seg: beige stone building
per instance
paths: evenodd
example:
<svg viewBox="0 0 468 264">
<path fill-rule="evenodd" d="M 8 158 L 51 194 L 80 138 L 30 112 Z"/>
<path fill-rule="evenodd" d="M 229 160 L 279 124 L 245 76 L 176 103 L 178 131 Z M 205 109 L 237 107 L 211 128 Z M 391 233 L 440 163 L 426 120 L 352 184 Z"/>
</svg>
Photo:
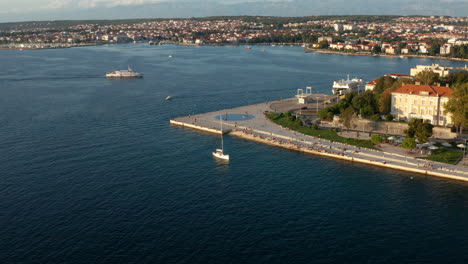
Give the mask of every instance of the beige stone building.
<svg viewBox="0 0 468 264">
<path fill-rule="evenodd" d="M 439 74 L 440 77 L 443 77 L 453 73 L 459 72 L 463 71 L 468 72 L 468 67 L 450 67 L 442 66 L 438 64 L 433 64 L 431 65 L 416 65 L 416 67 L 410 69 L 410 75 L 415 76 L 419 73 L 426 70 L 430 70 L 434 72 Z"/>
<path fill-rule="evenodd" d="M 392 92 L 391 101 L 391 113 L 396 119 L 403 120 L 409 120 L 415 118 L 429 120 L 434 125 L 447 126 L 452 124 L 452 120 L 450 114 L 445 114 L 444 104 L 448 101 L 451 96 L 451 89 L 447 87 L 427 85 L 422 85 L 406 84 Z"/>
</svg>

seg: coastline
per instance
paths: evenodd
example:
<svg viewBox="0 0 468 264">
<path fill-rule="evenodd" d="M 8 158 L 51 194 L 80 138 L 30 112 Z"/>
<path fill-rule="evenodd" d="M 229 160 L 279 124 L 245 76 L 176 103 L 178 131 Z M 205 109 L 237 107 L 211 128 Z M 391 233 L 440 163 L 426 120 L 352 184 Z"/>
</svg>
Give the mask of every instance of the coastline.
<svg viewBox="0 0 468 264">
<path fill-rule="evenodd" d="M 27 44 L 27 46 L 19 47 L 21 46 L 14 46 L 0 45 L 0 50 L 35 50 L 56 49 L 66 49 L 71 48 L 78 47 L 99 46 L 108 44 L 106 43 L 96 43 L 76 44 L 70 44 L 60 43 L 55 46 L 41 47 L 38 46 L 49 45 L 51 44 Z M 111 44 L 113 43 L 108 43 Z"/>
<path fill-rule="evenodd" d="M 468 59 L 459 58 L 441 57 L 437 56 L 415 55 L 408 55 L 402 54 L 398 55 L 382 54 L 376 54 L 376 55 L 369 53 L 348 53 L 339 51 L 327 50 L 308 48 L 304 48 L 304 49 L 312 52 L 328 54 L 335 54 L 351 56 L 362 56 L 377 57 L 398 58 L 404 57 L 405 59 L 410 58 L 420 58 L 437 59 L 455 61 L 459 61 L 463 62 L 468 61 Z"/>
<path fill-rule="evenodd" d="M 312 52 L 327 54 L 334 54 L 352 56 L 384 57 L 391 58 L 420 58 L 437 59 L 453 61 L 468 62 L 468 59 L 433 56 L 419 55 L 410 55 L 402 54 L 398 55 L 382 54 L 360 53 L 348 53 L 340 51 L 327 50 L 310 48 L 304 47 L 304 51 L 305 50 Z M 76 45 L 68 45 L 65 43 L 61 43 L 56 47 L 7 47 L 0 45 L 0 50 L 30 50 L 53 49 L 63 49 L 77 47 L 98 46 L 102 45 L 115 44 L 128 44 L 132 42 L 126 43 L 88 43 Z M 191 43 L 165 43 L 168 44 L 184 46 L 269 46 L 273 43 L 205 43 L 201 44 Z M 279 44 L 279 43 L 275 45 L 284 46 L 301 46 L 301 44 L 293 43 L 287 43 Z M 39 44 L 28 44 L 31 45 L 41 45 Z"/>
<path fill-rule="evenodd" d="M 228 134 L 234 136 L 264 144 L 300 152 L 342 160 L 350 162 L 356 162 L 376 166 L 399 170 L 402 171 L 412 172 L 421 174 L 434 176 L 464 181 L 468 182 L 468 178 L 460 177 L 427 169 L 415 169 L 382 162 L 377 160 L 369 160 L 341 155 L 337 153 L 327 152 L 304 148 L 298 147 L 296 145 L 288 143 L 284 144 L 279 142 L 270 140 L 266 138 L 260 138 L 262 137 L 247 134 L 240 131 L 233 131 Z"/>
</svg>

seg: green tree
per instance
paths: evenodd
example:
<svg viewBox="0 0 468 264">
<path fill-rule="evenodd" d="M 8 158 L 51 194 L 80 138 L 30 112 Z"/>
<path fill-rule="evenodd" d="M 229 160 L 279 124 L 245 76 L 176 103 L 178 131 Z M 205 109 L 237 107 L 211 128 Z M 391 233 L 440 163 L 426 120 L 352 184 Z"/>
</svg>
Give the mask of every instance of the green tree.
<svg viewBox="0 0 468 264">
<path fill-rule="evenodd" d="M 459 72 L 453 73 L 443 78 L 442 82 L 450 85 L 451 86 L 458 84 L 468 83 L 468 72 L 462 71 Z"/>
<path fill-rule="evenodd" d="M 468 83 L 464 83 L 462 84 L 458 84 L 452 87 L 452 95 L 449 100 L 444 106 L 445 112 L 450 114 L 453 122 L 458 129 L 461 134 L 463 128 L 468 128 Z"/>
<path fill-rule="evenodd" d="M 382 52 L 381 47 L 380 45 L 376 45 L 372 48 L 372 52 L 375 53 L 381 53 Z"/>
<path fill-rule="evenodd" d="M 433 44 L 432 44 L 429 50 L 428 55 L 433 56 L 440 54 L 440 49 L 441 45 L 439 43 L 435 43 Z"/>
<path fill-rule="evenodd" d="M 374 94 L 378 97 L 387 89 L 391 87 L 395 83 L 395 79 L 389 76 L 386 76 L 379 78 L 373 90 Z"/>
<path fill-rule="evenodd" d="M 468 58 L 468 45 L 464 44 L 465 45 L 457 45 L 452 47 L 450 53 L 450 57 L 463 58 Z"/>
<path fill-rule="evenodd" d="M 381 113 L 389 113 L 391 110 L 391 93 L 400 87 L 404 84 L 413 82 L 409 79 L 398 79 L 394 81 L 393 82 L 389 87 L 384 87 L 385 91 L 384 89 L 383 93 L 380 95 L 378 103 L 378 108 Z M 390 84 L 390 82 L 387 83 Z M 385 81 L 384 84 L 385 86 Z"/>
<path fill-rule="evenodd" d="M 439 74 L 428 69 L 418 73 L 416 76 L 416 81 L 420 82 L 421 84 L 430 85 L 436 82 L 438 82 L 440 81 L 439 76 Z"/>
<path fill-rule="evenodd" d="M 361 117 L 368 117 L 372 116 L 375 112 L 374 108 L 371 106 L 369 105 L 367 105 L 365 106 L 359 110 L 360 112 Z"/>
<path fill-rule="evenodd" d="M 350 105 L 349 107 L 345 109 L 342 113 L 340 117 L 340 122 L 348 129 L 349 129 L 351 125 L 351 121 L 354 114 L 354 110 Z"/>
<path fill-rule="evenodd" d="M 433 126 L 428 120 L 424 121 L 421 119 L 411 119 L 408 124 L 408 128 L 405 132 L 408 138 L 414 138 L 416 137 L 420 143 L 424 143 L 428 141 L 428 138 L 433 135 L 432 134 Z"/>
<path fill-rule="evenodd" d="M 392 89 L 388 89 L 384 91 L 380 97 L 379 102 L 379 111 L 382 113 L 389 113 L 391 110 L 391 94 L 393 91 Z"/>
<path fill-rule="evenodd" d="M 325 49 L 329 47 L 329 44 L 327 40 L 322 40 L 324 41 L 320 41 L 319 44 L 319 48 L 321 49 Z"/>
<path fill-rule="evenodd" d="M 414 149 L 416 147 L 416 143 L 414 138 L 407 138 L 405 139 L 404 139 L 402 143 L 402 147 L 406 149 Z"/>
<path fill-rule="evenodd" d="M 367 117 L 377 112 L 378 109 L 374 94 L 372 91 L 366 91 L 364 92 L 354 96 L 351 101 L 352 105 L 356 112 L 358 111 L 361 116 Z"/>
</svg>

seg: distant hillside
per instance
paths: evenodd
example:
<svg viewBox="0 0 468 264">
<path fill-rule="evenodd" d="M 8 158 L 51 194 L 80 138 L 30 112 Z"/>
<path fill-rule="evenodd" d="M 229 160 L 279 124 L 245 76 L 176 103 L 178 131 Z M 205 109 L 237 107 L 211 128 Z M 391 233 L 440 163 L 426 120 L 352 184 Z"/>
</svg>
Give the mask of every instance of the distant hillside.
<svg viewBox="0 0 468 264">
<path fill-rule="evenodd" d="M 218 20 L 241 19 L 247 22 L 258 22 L 266 24 L 282 25 L 288 23 L 297 23 L 315 20 L 336 20 L 355 21 L 378 22 L 389 22 L 399 16 L 392 16 L 388 15 L 384 16 L 368 15 L 370 16 L 362 15 L 351 15 L 349 16 L 315 16 L 293 17 L 260 16 L 215 16 L 196 18 L 189 18 L 195 20 L 207 21 Z M 157 21 L 173 19 L 173 20 L 188 19 L 186 18 L 146 18 L 144 19 L 127 19 L 105 20 L 67 20 L 45 21 L 12 22 L 4 23 L 0 23 L 0 31 L 15 30 L 27 30 L 40 28 L 55 29 L 60 29 L 83 24 L 111 25 L 143 23 L 144 22 Z"/>
</svg>

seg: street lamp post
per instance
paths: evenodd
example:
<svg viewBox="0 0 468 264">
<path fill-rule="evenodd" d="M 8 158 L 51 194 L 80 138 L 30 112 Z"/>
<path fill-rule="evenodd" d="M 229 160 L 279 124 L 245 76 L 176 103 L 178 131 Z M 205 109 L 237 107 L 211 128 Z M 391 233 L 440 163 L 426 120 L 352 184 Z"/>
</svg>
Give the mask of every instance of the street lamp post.
<svg viewBox="0 0 468 264">
<path fill-rule="evenodd" d="M 316 114 L 318 114 L 318 102 L 319 98 L 317 94 L 316 99 Z"/>
</svg>

